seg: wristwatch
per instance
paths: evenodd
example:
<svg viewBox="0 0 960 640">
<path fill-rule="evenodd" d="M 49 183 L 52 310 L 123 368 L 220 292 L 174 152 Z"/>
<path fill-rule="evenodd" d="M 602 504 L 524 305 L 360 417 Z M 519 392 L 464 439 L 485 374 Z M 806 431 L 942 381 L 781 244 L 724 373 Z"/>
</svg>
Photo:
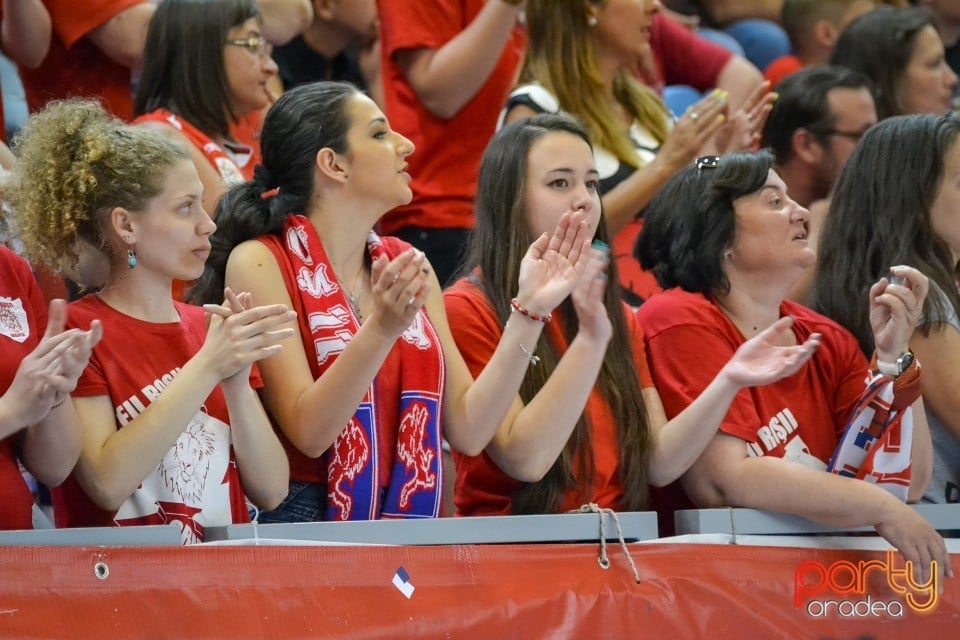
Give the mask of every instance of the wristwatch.
<svg viewBox="0 0 960 640">
<path fill-rule="evenodd" d="M 877 368 L 882 374 L 893 377 L 897 377 L 906 371 L 913 363 L 915 359 L 914 355 L 909 349 L 899 356 L 894 363 L 877 360 Z"/>
</svg>

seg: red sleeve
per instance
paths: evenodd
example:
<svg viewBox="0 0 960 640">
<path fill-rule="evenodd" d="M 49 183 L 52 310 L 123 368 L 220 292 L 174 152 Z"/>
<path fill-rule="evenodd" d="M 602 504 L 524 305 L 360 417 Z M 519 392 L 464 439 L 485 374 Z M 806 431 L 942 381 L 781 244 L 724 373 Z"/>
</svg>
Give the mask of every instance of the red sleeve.
<svg viewBox="0 0 960 640">
<path fill-rule="evenodd" d="M 480 290 L 473 285 L 462 280 L 443 293 L 448 320 L 453 337 L 473 377 L 478 377 L 494 353 L 502 334 L 502 328 L 493 310 L 487 303 Z"/>
<path fill-rule="evenodd" d="M 803 64 L 799 59 L 792 55 L 785 55 L 771 62 L 764 71 L 764 77 L 770 82 L 770 86 L 774 87 L 787 77 L 803 68 Z"/>
<path fill-rule="evenodd" d="M 381 44 L 385 57 L 392 57 L 397 50 L 419 48 L 439 48 L 458 34 L 467 26 L 464 22 L 463 2 L 446 0 L 407 0 L 400 2 L 396 0 L 377 0 L 381 30 Z"/>
<path fill-rule="evenodd" d="M 678 324 L 646 340 L 647 352 L 653 378 L 665 409 L 668 419 L 675 417 L 695 400 L 712 381 L 737 349 L 721 336 L 700 325 L 688 324 Z M 742 389 L 736 396 L 719 430 L 750 442 L 754 440 L 758 426 L 762 424 L 748 389 Z"/>
<path fill-rule="evenodd" d="M 53 29 L 68 49 L 81 38 L 104 24 L 110 19 L 126 9 L 139 4 L 144 4 L 147 0 L 43 0 L 50 14 Z"/>
<path fill-rule="evenodd" d="M 650 371 L 645 344 L 645 340 L 643 330 L 634 313 L 628 305 L 624 304 L 624 308 L 633 351 L 634 359 L 641 389 L 655 387 Z"/>
<path fill-rule="evenodd" d="M 733 56 L 732 52 L 701 37 L 675 21 L 661 14 L 656 14 L 652 20 L 650 41 L 656 64 L 666 85 L 689 85 L 702 92 L 715 87 L 717 78 L 722 70 Z"/>
</svg>

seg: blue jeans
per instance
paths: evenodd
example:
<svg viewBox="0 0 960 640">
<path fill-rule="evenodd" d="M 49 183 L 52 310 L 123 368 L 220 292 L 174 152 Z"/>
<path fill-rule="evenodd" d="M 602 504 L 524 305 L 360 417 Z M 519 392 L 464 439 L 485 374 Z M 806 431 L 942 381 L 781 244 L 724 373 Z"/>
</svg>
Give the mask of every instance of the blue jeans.
<svg viewBox="0 0 960 640">
<path fill-rule="evenodd" d="M 289 494 L 275 510 L 259 513 L 258 522 L 262 524 L 281 523 L 314 522 L 322 521 L 326 505 L 326 497 L 325 486 L 318 484 L 291 480 L 289 484 Z"/>
</svg>

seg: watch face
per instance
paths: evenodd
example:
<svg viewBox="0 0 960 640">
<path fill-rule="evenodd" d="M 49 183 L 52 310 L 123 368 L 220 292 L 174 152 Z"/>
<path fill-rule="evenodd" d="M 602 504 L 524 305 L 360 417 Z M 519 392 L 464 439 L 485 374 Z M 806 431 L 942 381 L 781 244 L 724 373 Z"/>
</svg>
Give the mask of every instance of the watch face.
<svg viewBox="0 0 960 640">
<path fill-rule="evenodd" d="M 908 369 L 913 362 L 914 358 L 914 354 L 910 351 L 907 351 L 899 357 L 897 361 L 898 373 L 902 374 L 907 369 Z"/>
</svg>

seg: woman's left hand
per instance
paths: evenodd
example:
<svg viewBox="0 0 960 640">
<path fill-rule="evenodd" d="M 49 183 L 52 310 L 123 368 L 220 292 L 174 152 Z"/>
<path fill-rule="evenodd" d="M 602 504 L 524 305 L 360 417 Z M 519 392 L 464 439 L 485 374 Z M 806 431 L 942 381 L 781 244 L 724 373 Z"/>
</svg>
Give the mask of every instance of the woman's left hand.
<svg viewBox="0 0 960 640">
<path fill-rule="evenodd" d="M 783 341 L 781 335 L 789 332 L 793 322 L 792 317 L 787 316 L 779 319 L 769 327 L 740 346 L 721 371 L 735 384 L 741 387 L 759 386 L 769 384 L 794 374 L 812 357 L 819 345 L 821 334 L 812 334 L 803 344 L 791 346 L 781 346 Z"/>
<path fill-rule="evenodd" d="M 520 265 L 517 300 L 523 308 L 540 315 L 549 314 L 570 294 L 590 255 L 587 223 L 580 212 L 567 212 L 562 215 L 553 235 L 549 237 L 544 233 L 529 248 Z"/>
<path fill-rule="evenodd" d="M 885 276 L 872 286 L 869 293 L 870 299 L 870 322 L 873 333 L 878 359 L 887 362 L 893 362 L 909 348 L 909 341 L 918 323 L 923 311 L 923 305 L 929 289 L 929 281 L 921 272 L 909 266 L 899 265 L 891 268 L 891 273 L 894 277 L 903 279 L 902 283 L 893 283 Z"/>
<path fill-rule="evenodd" d="M 733 151 L 745 151 L 756 150 L 759 146 L 764 125 L 778 94 L 769 91 L 770 85 L 769 81 L 764 81 L 751 93 L 740 107 L 732 114 L 724 125 L 718 130 L 713 139 L 717 153 L 722 154 Z"/>
</svg>

